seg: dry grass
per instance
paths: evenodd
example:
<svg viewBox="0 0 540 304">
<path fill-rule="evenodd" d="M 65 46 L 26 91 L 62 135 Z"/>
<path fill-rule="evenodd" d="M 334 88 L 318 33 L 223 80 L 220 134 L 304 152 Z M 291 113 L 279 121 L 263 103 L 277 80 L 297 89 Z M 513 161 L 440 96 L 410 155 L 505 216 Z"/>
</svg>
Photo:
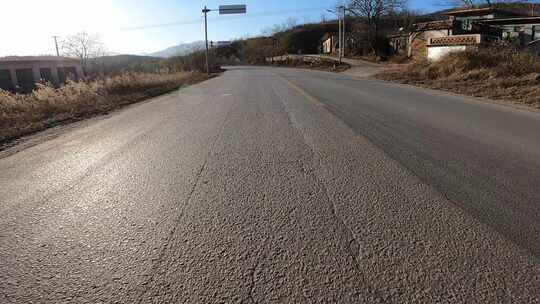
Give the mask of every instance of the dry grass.
<svg viewBox="0 0 540 304">
<path fill-rule="evenodd" d="M 535 107 L 540 109 L 540 63 L 537 57 L 525 52 L 506 47 L 492 47 L 490 48 L 483 48 L 478 51 L 469 51 L 450 54 L 438 62 L 430 63 L 424 60 L 414 62 L 389 69 L 376 76 L 382 79 L 394 81 L 454 92 L 462 94 L 493 99 L 507 100 Z"/>
<path fill-rule="evenodd" d="M 184 85 L 192 84 L 207 79 L 205 74 L 187 72 L 172 74 L 152 74 L 128 73 L 88 82 L 71 82 L 60 88 L 41 85 L 30 94 L 22 95 L 0 90 L 0 142 L 6 141 L 65 122 L 74 121 L 110 111 L 121 106 L 173 91 Z"/>
</svg>

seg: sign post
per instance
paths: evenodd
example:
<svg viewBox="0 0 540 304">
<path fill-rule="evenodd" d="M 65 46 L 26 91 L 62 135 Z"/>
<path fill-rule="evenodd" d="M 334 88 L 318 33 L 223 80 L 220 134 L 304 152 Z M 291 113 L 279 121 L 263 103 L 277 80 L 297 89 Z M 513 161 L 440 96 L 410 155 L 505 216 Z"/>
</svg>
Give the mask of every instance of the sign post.
<svg viewBox="0 0 540 304">
<path fill-rule="evenodd" d="M 231 14 L 246 14 L 247 10 L 246 5 L 221 5 L 218 10 L 220 15 Z M 205 35 L 206 57 L 206 66 L 207 74 L 210 74 L 209 56 L 208 33 L 208 25 L 207 14 L 212 11 L 217 11 L 209 9 L 205 6 L 203 10 L 205 23 Z"/>
</svg>

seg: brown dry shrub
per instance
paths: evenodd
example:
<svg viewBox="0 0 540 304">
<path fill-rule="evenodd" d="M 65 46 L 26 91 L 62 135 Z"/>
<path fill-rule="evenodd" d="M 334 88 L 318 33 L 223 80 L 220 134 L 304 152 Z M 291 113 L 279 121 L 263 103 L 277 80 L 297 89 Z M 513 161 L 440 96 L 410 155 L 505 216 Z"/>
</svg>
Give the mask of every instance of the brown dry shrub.
<svg viewBox="0 0 540 304">
<path fill-rule="evenodd" d="M 425 59 L 417 60 L 409 64 L 383 72 L 377 76 L 382 79 L 412 84 L 464 94 L 499 99 L 511 100 L 540 108 L 540 59 L 531 54 L 511 47 L 497 46 L 499 47 L 484 47 L 477 50 L 469 50 L 462 52 L 451 53 L 437 62 L 429 62 Z"/>
<path fill-rule="evenodd" d="M 135 102 L 175 90 L 184 85 L 193 83 L 207 79 L 206 74 L 187 72 L 171 74 L 158 74 L 128 73 L 87 82 L 70 82 L 59 88 L 38 84 L 37 88 L 30 94 L 14 94 L 0 89 L 0 142 L 14 138 L 32 132 L 40 130 L 63 121 L 76 120 L 110 110 L 126 104 Z"/>
<path fill-rule="evenodd" d="M 521 76 L 534 73 L 540 73 L 540 64 L 537 57 L 528 53 L 524 52 L 514 52 L 507 54 L 505 60 L 501 60 L 498 65 L 494 66 L 494 73 L 497 77 L 514 76 Z"/>
<path fill-rule="evenodd" d="M 429 69 L 429 77 L 432 79 L 444 78 L 453 75 L 459 75 L 465 78 L 474 75 L 480 79 L 485 79 L 490 74 L 495 77 L 510 77 L 514 76 L 518 77 L 532 73 L 540 73 L 540 64 L 537 57 L 529 53 L 525 52 L 509 47 L 489 47 L 476 50 L 469 50 L 462 52 L 457 52 L 451 53 L 441 59 L 426 66 L 418 66 L 414 68 Z"/>
</svg>

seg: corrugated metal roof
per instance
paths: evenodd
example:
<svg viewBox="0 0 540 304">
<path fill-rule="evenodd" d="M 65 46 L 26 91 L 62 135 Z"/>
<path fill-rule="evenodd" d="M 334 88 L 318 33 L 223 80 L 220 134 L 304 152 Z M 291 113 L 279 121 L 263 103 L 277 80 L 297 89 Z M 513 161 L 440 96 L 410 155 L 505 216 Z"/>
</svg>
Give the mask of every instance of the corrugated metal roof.
<svg viewBox="0 0 540 304">
<path fill-rule="evenodd" d="M 507 18 L 493 19 L 483 20 L 481 21 L 482 23 L 498 25 L 513 24 L 536 24 L 536 23 L 540 24 L 540 16 L 536 16 L 534 17 L 525 17 Z"/>
<path fill-rule="evenodd" d="M 487 7 L 489 8 L 469 8 L 453 10 L 441 13 L 443 15 L 448 15 L 465 14 L 484 13 L 489 13 L 497 11 L 496 9 Z"/>
<path fill-rule="evenodd" d="M 448 29 L 452 29 L 453 27 L 453 21 L 451 20 L 443 20 L 441 21 L 436 21 L 428 22 L 418 23 L 414 25 L 414 30 L 417 31 L 441 30 Z"/>
<path fill-rule="evenodd" d="M 461 16 L 468 15 L 488 14 L 491 13 L 498 13 L 513 16 L 511 15 L 520 16 L 521 14 L 496 8 L 488 7 L 484 8 L 472 8 L 460 9 L 444 12 L 440 14 L 443 15 L 452 16 L 463 15 Z"/>
</svg>

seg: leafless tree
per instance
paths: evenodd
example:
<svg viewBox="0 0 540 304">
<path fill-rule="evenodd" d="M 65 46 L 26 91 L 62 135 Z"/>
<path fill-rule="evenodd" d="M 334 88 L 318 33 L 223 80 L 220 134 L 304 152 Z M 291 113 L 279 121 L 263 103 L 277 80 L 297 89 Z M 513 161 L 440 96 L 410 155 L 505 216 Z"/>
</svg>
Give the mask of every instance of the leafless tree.
<svg viewBox="0 0 540 304">
<path fill-rule="evenodd" d="M 292 29 L 296 27 L 298 24 L 298 23 L 297 19 L 293 17 L 289 17 L 286 21 L 285 24 L 288 29 Z"/>
<path fill-rule="evenodd" d="M 485 1 L 466 0 L 454 0 L 450 1 L 447 1 L 446 5 L 452 5 L 462 7 L 460 6 L 469 7 L 473 7 L 477 5 L 479 5 L 480 2 L 484 2 Z M 489 0 L 487 0 L 487 5 L 491 6 L 491 1 Z"/>
<path fill-rule="evenodd" d="M 367 24 L 368 32 L 367 30 L 368 39 L 373 50 L 377 53 L 376 43 L 379 37 L 379 31 L 382 19 L 384 16 L 394 14 L 407 6 L 407 0 L 350 0 L 348 7 L 348 11 L 354 15 L 363 18 Z"/>
<path fill-rule="evenodd" d="M 95 34 L 90 34 L 86 32 L 80 32 L 73 35 L 68 36 L 65 40 L 62 41 L 61 46 L 62 52 L 65 56 L 77 58 L 79 59 L 83 67 L 87 67 L 89 59 L 96 58 L 105 55 L 105 47 L 99 36 Z"/>
<path fill-rule="evenodd" d="M 280 24 L 276 24 L 268 28 L 262 30 L 263 35 L 268 36 L 272 36 L 279 33 L 285 32 L 292 29 L 296 27 L 298 23 L 296 18 L 292 17 L 289 17 L 286 21 Z"/>
<path fill-rule="evenodd" d="M 327 22 L 327 17 L 325 13 L 321 13 L 320 19 L 323 24 Z"/>
<path fill-rule="evenodd" d="M 530 12 L 530 16 L 536 16 L 536 11 L 538 6 L 539 8 L 540 4 L 536 3 L 531 3 L 529 4 Z"/>
</svg>

